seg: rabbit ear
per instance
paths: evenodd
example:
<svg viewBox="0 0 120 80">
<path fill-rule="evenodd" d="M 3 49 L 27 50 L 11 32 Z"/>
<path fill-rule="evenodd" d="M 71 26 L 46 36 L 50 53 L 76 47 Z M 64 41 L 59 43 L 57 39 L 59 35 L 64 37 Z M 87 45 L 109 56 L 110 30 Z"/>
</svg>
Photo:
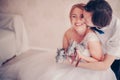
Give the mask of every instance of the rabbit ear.
<svg viewBox="0 0 120 80">
<path fill-rule="evenodd" d="M 59 53 L 59 49 L 57 47 L 57 53 Z"/>
</svg>

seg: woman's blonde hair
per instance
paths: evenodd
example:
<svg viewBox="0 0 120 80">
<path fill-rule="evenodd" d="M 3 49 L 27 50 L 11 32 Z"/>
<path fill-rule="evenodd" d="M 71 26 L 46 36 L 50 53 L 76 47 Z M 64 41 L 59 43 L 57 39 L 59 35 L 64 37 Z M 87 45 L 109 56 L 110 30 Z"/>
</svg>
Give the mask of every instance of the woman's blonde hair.
<svg viewBox="0 0 120 80">
<path fill-rule="evenodd" d="M 84 10 L 84 8 L 85 4 L 81 3 L 77 3 L 79 4 L 74 4 L 71 9 L 70 12 L 69 16 L 71 21 L 71 15 L 73 11 L 75 8 L 80 8 L 78 9 Z"/>
</svg>

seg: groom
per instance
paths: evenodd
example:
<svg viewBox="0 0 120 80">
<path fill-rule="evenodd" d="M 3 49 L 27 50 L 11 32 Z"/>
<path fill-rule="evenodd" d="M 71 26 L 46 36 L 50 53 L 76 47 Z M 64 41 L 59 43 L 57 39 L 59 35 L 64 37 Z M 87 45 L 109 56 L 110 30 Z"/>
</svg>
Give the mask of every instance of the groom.
<svg viewBox="0 0 120 80">
<path fill-rule="evenodd" d="M 119 57 L 119 60 L 120 58 L 120 44 L 119 46 L 120 42 L 120 20 L 116 17 L 112 15 L 112 9 L 108 2 L 104 0 L 91 0 L 85 5 L 84 9 L 85 9 L 83 13 L 86 24 L 92 28 L 96 33 L 100 39 L 107 55 L 106 54 L 105 60 L 101 61 L 102 62 L 107 66 L 104 68 L 111 66 L 112 70 L 114 71 L 117 78 L 117 80 L 120 80 L 120 61 L 115 59 L 117 58 L 115 57 Z M 105 62 L 106 61 L 108 62 Z"/>
</svg>

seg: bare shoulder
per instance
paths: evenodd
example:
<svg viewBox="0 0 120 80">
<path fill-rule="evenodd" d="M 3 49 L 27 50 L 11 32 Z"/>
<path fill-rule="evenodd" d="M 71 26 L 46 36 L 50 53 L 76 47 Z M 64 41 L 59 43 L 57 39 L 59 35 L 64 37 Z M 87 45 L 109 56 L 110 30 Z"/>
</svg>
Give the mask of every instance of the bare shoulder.
<svg viewBox="0 0 120 80">
<path fill-rule="evenodd" d="M 88 36 L 92 36 L 97 37 L 97 34 L 95 32 L 90 29 L 89 29 L 87 33 Z"/>
<path fill-rule="evenodd" d="M 89 29 L 88 32 L 88 33 L 92 34 L 96 34 L 93 30 Z"/>
<path fill-rule="evenodd" d="M 68 28 L 70 29 L 66 30 L 64 35 L 67 36 L 69 36 L 71 34 L 72 30 L 72 28 Z"/>
</svg>

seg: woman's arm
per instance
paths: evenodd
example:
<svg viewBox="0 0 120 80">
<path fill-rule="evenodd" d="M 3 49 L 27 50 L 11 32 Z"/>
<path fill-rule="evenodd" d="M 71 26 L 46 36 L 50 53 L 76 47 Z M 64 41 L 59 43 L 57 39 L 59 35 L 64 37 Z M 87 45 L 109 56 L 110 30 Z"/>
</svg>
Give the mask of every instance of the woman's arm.
<svg viewBox="0 0 120 80">
<path fill-rule="evenodd" d="M 104 54 L 103 56 L 101 45 L 99 41 L 89 41 L 88 44 L 88 48 L 90 56 L 90 57 L 84 55 L 79 52 L 79 50 L 77 50 L 77 52 L 79 56 L 79 58 L 80 58 L 88 62 L 94 62 L 103 60 Z"/>
<path fill-rule="evenodd" d="M 65 50 L 66 51 L 69 45 L 67 34 L 68 33 L 65 33 L 63 39 L 63 47 Z"/>
<path fill-rule="evenodd" d="M 79 52 L 79 50 L 76 50 L 76 51 L 78 55 L 77 57 L 80 59 L 82 59 L 88 62 L 94 62 L 99 61 L 97 59 L 87 56 L 84 55 Z"/>
<path fill-rule="evenodd" d="M 115 59 L 115 56 L 114 56 L 107 54 L 104 56 L 104 60 L 96 62 L 89 63 L 85 63 L 81 62 L 78 64 L 78 67 L 80 67 L 94 70 L 105 70 L 109 68 Z"/>
<path fill-rule="evenodd" d="M 99 40 L 97 41 L 88 41 L 88 49 L 91 56 L 93 58 L 99 61 L 103 60 L 104 56 L 104 55 L 100 41 Z"/>
</svg>

